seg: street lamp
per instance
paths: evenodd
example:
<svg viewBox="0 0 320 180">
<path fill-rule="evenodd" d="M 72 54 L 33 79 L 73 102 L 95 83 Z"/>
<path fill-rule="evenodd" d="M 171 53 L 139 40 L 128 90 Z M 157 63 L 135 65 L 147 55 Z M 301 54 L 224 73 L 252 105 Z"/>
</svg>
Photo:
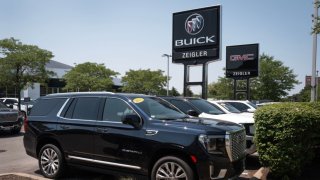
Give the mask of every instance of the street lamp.
<svg viewBox="0 0 320 180">
<path fill-rule="evenodd" d="M 162 57 L 167 57 L 167 96 L 169 96 L 169 58 L 172 57 L 171 55 L 167 54 L 163 54 Z"/>
</svg>

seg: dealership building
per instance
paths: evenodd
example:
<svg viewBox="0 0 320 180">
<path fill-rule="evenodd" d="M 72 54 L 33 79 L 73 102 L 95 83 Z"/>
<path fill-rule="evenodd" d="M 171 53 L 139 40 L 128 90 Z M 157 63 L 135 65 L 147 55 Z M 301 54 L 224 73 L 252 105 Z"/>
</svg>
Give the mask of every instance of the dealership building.
<svg viewBox="0 0 320 180">
<path fill-rule="evenodd" d="M 54 76 L 48 79 L 47 83 L 44 84 L 36 83 L 33 84 L 33 87 L 28 87 L 20 92 L 21 94 L 21 98 L 28 97 L 32 99 L 36 99 L 40 97 L 41 96 L 43 96 L 54 93 L 57 93 L 68 92 L 62 88 L 66 85 L 66 84 L 63 78 L 62 77 L 74 67 L 72 66 L 58 62 L 59 61 L 50 60 L 46 65 L 46 70 L 51 71 L 52 71 L 56 74 Z M 0 88 L 0 97 L 18 97 L 18 93 L 16 89 L 12 88 L 8 88 L 4 87 L 6 88 Z M 113 91 L 118 92 L 122 86 L 121 80 L 118 78 L 113 78 Z"/>
</svg>

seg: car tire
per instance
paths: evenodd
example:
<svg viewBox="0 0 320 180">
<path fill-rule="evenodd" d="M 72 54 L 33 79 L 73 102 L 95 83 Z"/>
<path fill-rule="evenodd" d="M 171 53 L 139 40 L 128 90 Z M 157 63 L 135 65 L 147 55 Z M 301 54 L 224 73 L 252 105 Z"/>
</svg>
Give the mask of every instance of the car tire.
<svg viewBox="0 0 320 180">
<path fill-rule="evenodd" d="M 175 179 L 190 180 L 194 180 L 194 173 L 192 169 L 188 163 L 182 159 L 174 156 L 166 156 L 162 158 L 161 158 L 157 161 L 153 167 L 151 175 L 151 179 L 153 180 L 166 179 Z M 164 177 L 162 178 L 159 177 Z"/>
<path fill-rule="evenodd" d="M 51 144 L 47 144 L 42 147 L 39 154 L 38 159 L 39 168 L 41 172 L 46 178 L 50 178 L 53 179 L 61 177 L 63 175 L 65 167 L 65 161 L 63 157 L 62 153 L 59 148 L 55 145 Z"/>
</svg>

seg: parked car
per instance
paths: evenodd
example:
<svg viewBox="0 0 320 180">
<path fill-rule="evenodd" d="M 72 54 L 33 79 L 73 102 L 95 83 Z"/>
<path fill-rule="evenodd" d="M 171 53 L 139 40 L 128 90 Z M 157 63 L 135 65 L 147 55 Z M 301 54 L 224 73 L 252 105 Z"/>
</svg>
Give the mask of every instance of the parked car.
<svg viewBox="0 0 320 180">
<path fill-rule="evenodd" d="M 161 97 L 175 106 L 183 112 L 192 116 L 200 117 L 205 118 L 210 118 L 222 120 L 236 123 L 240 124 L 244 126 L 246 130 L 246 134 L 247 146 L 246 152 L 249 154 L 256 152 L 256 148 L 253 142 L 254 130 L 255 132 L 254 123 L 254 119 L 252 116 L 230 113 L 225 113 L 220 107 L 203 99 L 198 98 L 186 97 L 177 97 L 169 96 L 171 97 L 163 96 L 165 97 Z"/>
<path fill-rule="evenodd" d="M 35 102 L 35 100 L 31 100 L 26 102 L 27 101 L 21 100 L 20 109 L 20 111 L 26 116 L 28 111 L 29 113 L 30 111 L 33 106 Z M 16 103 L 13 105 L 13 109 L 18 110 L 18 103 Z"/>
<path fill-rule="evenodd" d="M 243 112 L 239 110 L 230 104 L 230 103 L 218 100 L 207 100 L 211 103 L 217 106 L 218 107 L 224 112 L 228 114 L 236 114 L 252 117 L 253 119 L 253 113 L 245 112 Z"/>
<path fill-rule="evenodd" d="M 1 131 L 8 130 L 12 132 L 10 133 L 16 134 L 20 132 L 23 124 L 23 120 L 24 116 L 16 110 L 11 109 L 9 108 L 1 102 L 0 103 L 0 129 Z"/>
<path fill-rule="evenodd" d="M 238 109 L 238 110 L 242 112 L 246 112 L 253 113 L 257 108 L 257 106 L 253 103 L 247 100 L 219 100 L 222 102 L 226 102 L 230 104 L 234 107 Z"/>
<path fill-rule="evenodd" d="M 72 93 L 54 94 L 39 98 L 31 110 L 26 126 L 26 131 L 24 137 L 24 144 L 27 154 L 38 159 L 41 173 L 48 178 L 56 178 L 61 176 L 67 165 L 73 165 L 87 167 L 93 170 L 115 171 L 142 175 L 152 180 L 161 179 L 186 179 L 190 180 L 197 179 L 205 180 L 210 179 L 226 179 L 238 176 L 244 170 L 245 146 L 245 131 L 242 126 L 235 123 L 211 119 L 193 118 L 183 113 L 172 105 L 158 97 L 132 94 L 118 94 L 103 92 L 92 92 L 90 93 Z"/>
<path fill-rule="evenodd" d="M 12 106 L 16 103 L 18 103 L 18 98 L 10 98 L 6 97 L 4 98 L 0 98 L 0 102 L 4 103 L 7 107 L 12 108 L 14 107 Z"/>
</svg>

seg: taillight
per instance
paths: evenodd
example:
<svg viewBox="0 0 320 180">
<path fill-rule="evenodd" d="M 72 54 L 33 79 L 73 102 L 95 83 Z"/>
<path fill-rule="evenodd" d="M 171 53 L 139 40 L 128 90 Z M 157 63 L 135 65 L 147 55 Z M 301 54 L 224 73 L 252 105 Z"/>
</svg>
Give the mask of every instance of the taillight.
<svg viewBox="0 0 320 180">
<path fill-rule="evenodd" d="M 26 132 L 28 129 L 28 120 L 27 115 L 25 115 L 24 120 L 24 131 Z"/>
</svg>

